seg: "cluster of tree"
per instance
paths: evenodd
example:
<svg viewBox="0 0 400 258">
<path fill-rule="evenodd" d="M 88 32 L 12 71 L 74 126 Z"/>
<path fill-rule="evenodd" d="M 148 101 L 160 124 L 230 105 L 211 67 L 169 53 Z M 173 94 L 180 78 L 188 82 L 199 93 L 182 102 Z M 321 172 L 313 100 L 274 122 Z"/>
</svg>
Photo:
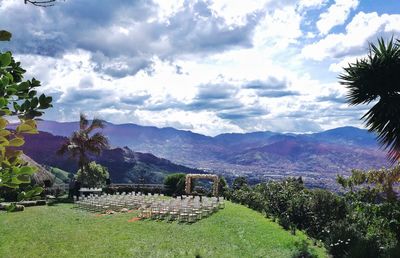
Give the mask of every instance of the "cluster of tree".
<svg viewBox="0 0 400 258">
<path fill-rule="evenodd" d="M 390 193 L 388 194 L 387 189 L 393 189 L 393 185 L 384 188 L 379 184 L 372 183 L 367 185 L 361 183 L 360 176 L 367 178 L 379 172 L 375 171 L 366 172 L 356 171 L 348 178 L 339 177 L 338 181 L 343 185 L 359 185 L 350 189 L 343 195 L 320 189 L 305 189 L 301 178 L 288 178 L 280 182 L 272 181 L 256 185 L 252 187 L 247 184 L 245 178 L 237 178 L 234 182 L 232 188 L 226 193 L 226 197 L 233 201 L 247 206 L 264 214 L 268 217 L 276 221 L 285 228 L 295 233 L 296 229 L 303 230 L 318 243 L 323 243 L 334 257 L 396 257 L 400 252 L 400 201 Z M 397 167 L 385 173 L 398 174 L 399 167 Z"/>
</svg>

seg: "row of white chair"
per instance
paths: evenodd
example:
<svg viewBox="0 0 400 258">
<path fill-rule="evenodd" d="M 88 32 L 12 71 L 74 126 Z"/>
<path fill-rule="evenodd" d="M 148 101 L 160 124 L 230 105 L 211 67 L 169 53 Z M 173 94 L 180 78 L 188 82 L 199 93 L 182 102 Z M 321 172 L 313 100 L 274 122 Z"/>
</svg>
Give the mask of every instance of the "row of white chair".
<svg viewBox="0 0 400 258">
<path fill-rule="evenodd" d="M 176 220 L 182 222 L 194 222 L 206 217 L 219 210 L 225 207 L 224 198 L 209 197 L 187 196 L 180 196 L 176 198 L 168 198 L 161 194 L 152 195 L 150 194 L 146 195 L 141 193 L 124 193 L 115 195 L 105 194 L 100 196 L 90 195 L 74 203 L 75 207 L 81 209 L 93 212 L 101 213 L 109 211 L 134 210 L 139 210 L 139 217 L 144 218 L 162 220 Z"/>
</svg>

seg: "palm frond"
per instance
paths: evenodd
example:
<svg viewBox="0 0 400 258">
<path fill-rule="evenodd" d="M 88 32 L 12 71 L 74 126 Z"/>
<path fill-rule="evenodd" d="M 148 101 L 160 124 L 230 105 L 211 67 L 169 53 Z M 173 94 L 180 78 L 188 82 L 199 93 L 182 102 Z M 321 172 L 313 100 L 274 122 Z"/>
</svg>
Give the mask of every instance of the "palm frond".
<svg viewBox="0 0 400 258">
<path fill-rule="evenodd" d="M 80 130 L 86 130 L 88 126 L 89 122 L 85 114 L 81 113 L 80 114 Z"/>
<path fill-rule="evenodd" d="M 69 146 L 69 142 L 65 142 L 60 148 L 60 149 L 57 150 L 57 155 L 61 155 L 61 156 L 67 153 L 69 149 L 68 146 Z"/>
<path fill-rule="evenodd" d="M 95 133 L 92 137 L 91 136 L 88 140 L 86 144 L 86 148 L 91 152 L 97 155 L 99 155 L 100 154 L 102 150 L 110 148 L 108 139 L 102 134 L 98 132 L 99 133 Z"/>
<path fill-rule="evenodd" d="M 92 121 L 91 125 L 86 129 L 86 131 L 89 135 L 93 130 L 97 129 L 101 129 L 105 128 L 105 124 L 104 120 L 98 119 L 99 118 L 94 118 Z"/>
<path fill-rule="evenodd" d="M 104 135 L 99 132 L 94 133 L 91 137 L 90 133 L 94 130 L 104 128 L 104 121 L 95 118 L 89 126 L 89 122 L 85 115 L 81 113 L 80 118 L 80 129 L 72 134 L 69 138 L 68 142 L 62 145 L 59 151 L 60 155 L 61 154 L 69 153 L 73 158 L 77 160 L 79 169 L 85 169 L 85 167 L 89 162 L 89 158 L 88 153 L 92 153 L 98 155 L 100 154 L 102 150 L 109 148 L 109 144 L 108 140 Z"/>
<path fill-rule="evenodd" d="M 348 89 L 347 99 L 350 105 L 368 104 L 372 102 L 376 102 L 374 106 L 362 117 L 369 131 L 377 133 L 377 139 L 384 149 L 388 149 L 388 159 L 393 162 L 400 160 L 400 45 L 398 39 L 395 44 L 391 38 L 386 44 L 383 38 L 380 38 L 377 45 L 370 44 L 370 49 L 368 57 L 358 60 L 344 69 L 344 73 L 339 75 L 340 83 Z"/>
</svg>

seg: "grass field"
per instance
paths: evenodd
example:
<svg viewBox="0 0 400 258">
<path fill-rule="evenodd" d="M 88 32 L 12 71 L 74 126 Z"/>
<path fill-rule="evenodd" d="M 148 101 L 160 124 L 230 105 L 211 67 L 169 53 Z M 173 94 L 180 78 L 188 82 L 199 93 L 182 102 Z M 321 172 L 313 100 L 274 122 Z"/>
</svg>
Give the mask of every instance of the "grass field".
<svg viewBox="0 0 400 258">
<path fill-rule="evenodd" d="M 157 221 L 146 221 L 127 222 L 137 214 L 132 213 L 97 216 L 91 213 L 73 209 L 71 204 L 59 204 L 55 206 L 29 207 L 24 212 L 10 213 L 0 213 L 0 257 L 197 257 L 292 257 L 307 237 L 299 231 L 293 236 L 278 225 L 266 219 L 260 214 L 245 207 L 228 202 L 225 209 L 218 212 L 210 217 L 190 225 Z M 311 246 L 309 248 L 316 257 L 327 257 L 324 249 Z"/>
</svg>

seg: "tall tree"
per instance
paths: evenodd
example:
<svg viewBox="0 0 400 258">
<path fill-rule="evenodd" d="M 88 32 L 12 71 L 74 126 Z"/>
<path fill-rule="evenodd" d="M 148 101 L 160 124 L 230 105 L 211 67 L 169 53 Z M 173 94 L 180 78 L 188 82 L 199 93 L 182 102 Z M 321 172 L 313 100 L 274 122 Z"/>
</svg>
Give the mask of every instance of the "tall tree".
<svg viewBox="0 0 400 258">
<path fill-rule="evenodd" d="M 377 133 L 377 138 L 382 147 L 388 150 L 388 157 L 393 163 L 400 160 L 400 44 L 400 40 L 393 41 L 393 38 L 386 42 L 382 38 L 378 40 L 378 44 L 370 44 L 370 49 L 367 57 L 356 61 L 355 63 L 349 65 L 339 77 L 341 84 L 346 86 L 349 91 L 347 96 L 348 102 L 352 105 L 368 104 L 374 103 L 373 107 L 365 114 L 362 117 L 369 131 Z"/>
<path fill-rule="evenodd" d="M 57 154 L 63 155 L 68 152 L 72 157 L 78 161 L 78 166 L 81 171 L 85 171 L 86 168 L 89 163 L 89 159 L 88 154 L 100 155 L 102 151 L 109 148 L 109 143 L 107 138 L 100 132 L 93 132 L 97 129 L 103 129 L 105 126 L 104 122 L 100 119 L 94 118 L 91 123 L 84 114 L 80 114 L 79 130 L 73 133 L 70 137 L 67 142 L 62 145 Z"/>
</svg>

